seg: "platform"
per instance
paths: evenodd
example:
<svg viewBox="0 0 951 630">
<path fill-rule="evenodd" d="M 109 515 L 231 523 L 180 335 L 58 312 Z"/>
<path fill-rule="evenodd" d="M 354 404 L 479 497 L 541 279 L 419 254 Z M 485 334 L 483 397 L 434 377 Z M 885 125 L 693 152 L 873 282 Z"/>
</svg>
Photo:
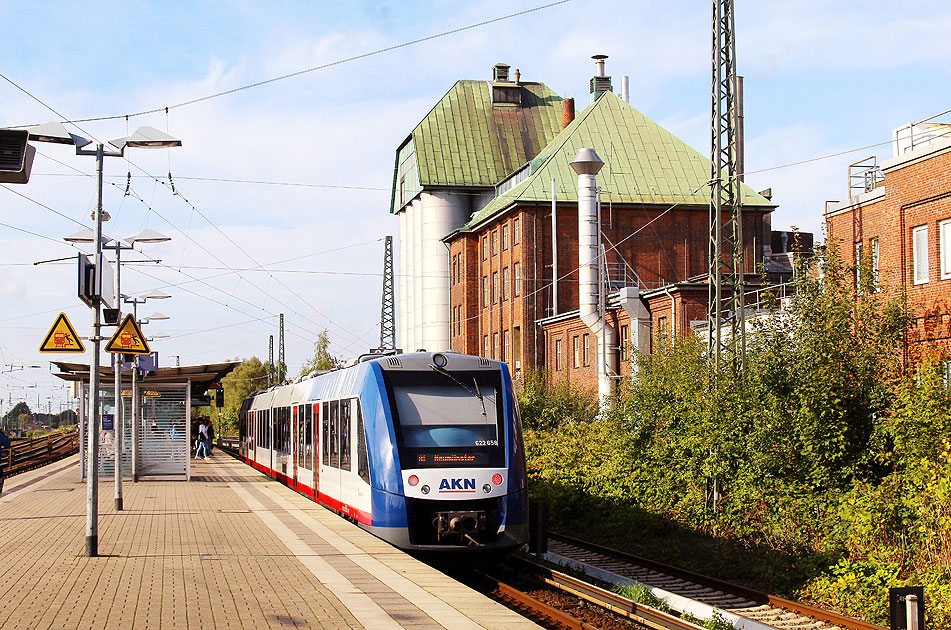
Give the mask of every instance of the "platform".
<svg viewBox="0 0 951 630">
<path fill-rule="evenodd" d="M 495 629 L 516 630 L 539 627 L 510 610 L 381 541 L 311 501 L 216 450 L 211 460 L 193 462 L 193 481 L 154 481 L 124 484 L 126 511 L 114 511 L 112 481 L 100 485 L 99 558 L 84 557 L 85 486 L 79 482 L 76 456 L 8 479 L 0 499 L 0 625 L 4 630 L 44 628 L 137 628 L 174 630 L 224 628 L 330 628 Z"/>
</svg>

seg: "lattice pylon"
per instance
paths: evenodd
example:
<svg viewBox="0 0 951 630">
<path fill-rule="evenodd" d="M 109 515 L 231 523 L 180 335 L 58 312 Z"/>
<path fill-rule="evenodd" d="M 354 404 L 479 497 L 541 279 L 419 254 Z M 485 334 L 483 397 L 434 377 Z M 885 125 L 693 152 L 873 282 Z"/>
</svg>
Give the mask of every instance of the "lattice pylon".
<svg viewBox="0 0 951 630">
<path fill-rule="evenodd" d="M 734 8 L 733 0 L 713 0 L 713 24 L 711 112 L 710 249 L 708 307 L 709 353 L 718 374 L 725 354 L 740 375 L 745 369 L 744 277 L 741 190 L 738 169 L 738 147 Z M 722 329 L 725 314 L 730 323 L 730 337 L 724 340 Z"/>
</svg>

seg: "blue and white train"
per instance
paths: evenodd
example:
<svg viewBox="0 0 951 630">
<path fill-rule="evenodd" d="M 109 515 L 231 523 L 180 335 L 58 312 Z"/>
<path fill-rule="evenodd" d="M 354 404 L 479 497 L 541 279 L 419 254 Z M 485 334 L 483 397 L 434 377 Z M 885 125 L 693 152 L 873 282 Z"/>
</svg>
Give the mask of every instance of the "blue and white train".
<svg viewBox="0 0 951 630">
<path fill-rule="evenodd" d="M 508 369 L 504 363 L 451 352 L 365 355 L 352 366 L 307 376 L 297 382 L 257 392 L 243 402 L 240 415 L 240 456 L 245 462 L 333 510 L 377 536 L 403 549 L 425 551 L 479 551 L 512 549 L 527 541 L 528 521 L 525 462 L 519 416 Z"/>
</svg>

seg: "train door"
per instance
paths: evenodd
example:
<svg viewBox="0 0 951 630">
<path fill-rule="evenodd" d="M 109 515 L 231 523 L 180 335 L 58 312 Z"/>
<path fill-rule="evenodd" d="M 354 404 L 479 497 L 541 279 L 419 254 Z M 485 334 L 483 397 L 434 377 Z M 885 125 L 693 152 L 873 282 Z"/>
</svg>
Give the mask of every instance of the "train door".
<svg viewBox="0 0 951 630">
<path fill-rule="evenodd" d="M 319 500 L 320 492 L 320 471 L 322 452 L 321 432 L 322 420 L 322 405 L 314 402 L 313 407 L 312 445 L 310 467 L 313 472 L 313 486 L 315 499 Z"/>
<path fill-rule="evenodd" d="M 301 419 L 299 413 L 299 407 L 295 405 L 291 407 L 292 413 L 289 438 L 289 453 L 291 464 L 289 471 L 292 481 L 292 487 L 297 488 L 298 482 L 298 467 L 297 454 L 299 451 L 299 440 L 297 436 L 299 435 L 299 423 Z"/>
<path fill-rule="evenodd" d="M 339 509 L 340 503 L 339 437 L 340 423 L 340 401 L 330 401 L 323 403 L 322 416 L 322 457 L 320 469 L 321 485 L 321 500 L 334 509 Z"/>
</svg>

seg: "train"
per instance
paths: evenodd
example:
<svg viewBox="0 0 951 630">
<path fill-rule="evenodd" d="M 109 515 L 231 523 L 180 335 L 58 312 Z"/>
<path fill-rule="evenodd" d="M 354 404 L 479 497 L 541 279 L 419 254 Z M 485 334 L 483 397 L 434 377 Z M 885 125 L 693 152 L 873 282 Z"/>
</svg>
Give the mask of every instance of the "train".
<svg viewBox="0 0 951 630">
<path fill-rule="evenodd" d="M 369 353 L 338 369 L 311 373 L 293 382 L 258 391 L 243 401 L 239 414 L 239 457 L 244 462 L 324 506 L 398 548 L 415 552 L 509 552 L 528 541 L 528 501 L 524 450 L 519 412 L 507 364 L 457 352 L 419 352 L 409 353 Z"/>
</svg>

